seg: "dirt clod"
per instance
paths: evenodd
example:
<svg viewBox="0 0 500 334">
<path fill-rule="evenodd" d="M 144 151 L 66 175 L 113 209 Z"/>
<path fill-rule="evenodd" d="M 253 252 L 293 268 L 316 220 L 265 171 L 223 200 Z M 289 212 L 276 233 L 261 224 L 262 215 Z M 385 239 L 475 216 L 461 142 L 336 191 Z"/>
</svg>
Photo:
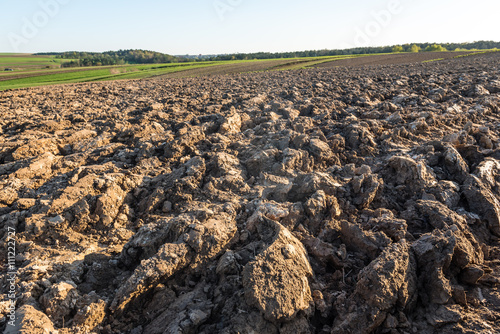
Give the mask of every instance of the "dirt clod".
<svg viewBox="0 0 500 334">
<path fill-rule="evenodd" d="M 1 266 L 0 331 L 7 333 L 263 333 L 445 333 L 500 333 L 500 183 L 499 52 L 433 62 L 347 67 L 322 66 L 317 69 L 225 75 L 197 78 L 162 78 L 34 88 L 0 92 L 0 238 L 4 245 L 16 230 L 16 321 L 9 325 L 8 265 Z M 8 259 L 6 246 L 0 250 L 1 259 Z"/>
</svg>

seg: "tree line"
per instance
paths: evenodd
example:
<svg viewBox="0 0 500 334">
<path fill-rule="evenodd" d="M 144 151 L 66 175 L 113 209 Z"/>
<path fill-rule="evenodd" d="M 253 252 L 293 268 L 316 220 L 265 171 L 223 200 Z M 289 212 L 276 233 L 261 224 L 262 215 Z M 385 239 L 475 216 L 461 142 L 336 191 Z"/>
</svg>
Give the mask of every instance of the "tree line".
<svg viewBox="0 0 500 334">
<path fill-rule="evenodd" d="M 377 47 L 361 47 L 346 49 L 320 50 L 316 50 L 289 52 L 266 52 L 225 54 L 209 56 L 174 56 L 157 52 L 145 50 L 127 50 L 109 51 L 100 53 L 96 52 L 78 52 L 74 51 L 55 53 L 38 53 L 35 55 L 53 55 L 57 58 L 71 60 L 66 62 L 62 63 L 61 67 L 99 66 L 112 65 L 135 64 L 150 64 L 180 62 L 213 61 L 262 59 L 290 58 L 330 56 L 403 52 L 449 51 L 461 50 L 488 49 L 500 49 L 500 42 L 488 41 L 478 41 L 470 43 L 444 43 L 440 44 L 428 43 L 419 43 L 398 45 Z"/>
<path fill-rule="evenodd" d="M 133 64 L 153 64 L 179 62 L 181 60 L 177 57 L 157 52 L 144 50 L 120 50 L 116 51 L 109 51 L 100 53 L 96 52 L 81 52 L 73 51 L 57 53 L 39 53 L 36 55 L 53 55 L 58 59 L 68 59 L 71 61 L 64 62 L 60 65 L 63 67 L 75 67 L 98 66 L 114 65 Z"/>
<path fill-rule="evenodd" d="M 272 53 L 266 52 L 248 53 L 228 54 L 215 56 L 207 59 L 212 61 L 221 60 L 235 60 L 258 59 L 289 58 L 312 57 L 346 55 L 404 52 L 446 51 L 481 49 L 491 49 L 500 48 L 500 42 L 488 41 L 480 41 L 469 43 L 444 43 L 440 44 L 430 43 L 419 43 L 377 47 L 360 47 L 347 49 L 317 50 L 290 52 L 280 52 Z"/>
</svg>

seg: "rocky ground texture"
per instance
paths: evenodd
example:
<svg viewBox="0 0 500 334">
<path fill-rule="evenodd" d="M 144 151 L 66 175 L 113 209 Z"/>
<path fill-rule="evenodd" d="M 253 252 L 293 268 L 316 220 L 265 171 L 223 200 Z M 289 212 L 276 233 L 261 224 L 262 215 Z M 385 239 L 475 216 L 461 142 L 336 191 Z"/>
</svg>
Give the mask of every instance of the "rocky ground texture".
<svg viewBox="0 0 500 334">
<path fill-rule="evenodd" d="M 7 333 L 324 333 L 459 333 L 492 334 L 500 332 L 500 53 L 495 53 L 429 63 L 260 73 L 190 79 L 162 79 L 46 87 L 0 93 L 0 220 L 2 245 L 7 245 L 8 229 L 16 229 L 16 282 L 17 306 L 15 326 L 9 325 L 7 246 L 0 249 L 1 271 L 0 329 Z"/>
</svg>

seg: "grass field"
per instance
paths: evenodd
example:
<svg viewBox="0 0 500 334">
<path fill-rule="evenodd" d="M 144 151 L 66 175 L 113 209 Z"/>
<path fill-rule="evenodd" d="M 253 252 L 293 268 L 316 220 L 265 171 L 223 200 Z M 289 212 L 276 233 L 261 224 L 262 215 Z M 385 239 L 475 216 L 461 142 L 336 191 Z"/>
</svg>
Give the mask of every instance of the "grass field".
<svg viewBox="0 0 500 334">
<path fill-rule="evenodd" d="M 58 59 L 53 56 L 38 56 L 27 54 L 18 54 L 0 53 L 0 70 L 4 70 L 6 68 L 12 69 L 17 72 L 21 71 L 30 70 L 36 70 L 49 69 L 60 68 L 61 64 L 65 62 L 71 61 L 71 59 Z"/>
<path fill-rule="evenodd" d="M 13 68 L 15 71 L 4 71 L 0 72 L 0 90 L 20 88 L 65 83 L 86 82 L 104 80 L 129 79 L 143 78 L 193 68 L 210 66 L 215 64 L 214 62 L 198 63 L 165 64 L 143 65 L 131 65 L 92 67 L 64 68 L 33 68 L 32 63 L 46 64 L 46 60 L 36 59 L 29 63 L 24 60 L 26 57 L 0 57 L 0 69 L 5 68 Z M 16 65 L 20 65 L 16 70 Z"/>
<path fill-rule="evenodd" d="M 178 77 L 185 77 L 239 73 L 263 71 L 292 70 L 320 67 L 331 67 L 349 65 L 355 63 L 362 64 L 370 64 L 383 54 L 373 55 L 352 55 L 300 58 L 257 60 L 216 61 L 160 64 L 107 66 L 93 67 L 61 68 L 61 63 L 72 59 L 57 59 L 53 56 L 37 56 L 26 54 L 12 54 L 0 53 L 0 90 L 24 88 L 37 86 L 70 83 L 115 80 L 148 78 L 157 76 Z M 449 52 L 448 58 L 468 56 L 486 52 L 482 50 L 481 52 L 457 53 Z M 424 56 L 424 53 L 414 54 L 389 54 L 385 56 L 413 58 L 417 55 Z M 441 57 L 421 59 L 416 61 L 426 62 L 441 60 Z M 14 71 L 4 71 L 8 68 Z M 427 53 L 426 58 L 432 55 Z"/>
<path fill-rule="evenodd" d="M 46 68 L 47 64 L 55 64 L 61 59 L 55 59 L 51 57 L 29 56 L 16 56 L 0 55 L 0 70 L 4 68 L 11 68 L 15 71 L 0 71 L 0 78 L 0 90 L 13 89 L 55 84 L 112 80 L 127 79 L 138 79 L 177 73 L 175 76 L 194 76 L 212 74 L 222 74 L 261 71 L 295 69 L 304 68 L 319 63 L 353 56 L 343 56 L 325 57 L 255 60 L 245 60 L 208 62 L 177 63 L 142 65 L 128 65 L 93 67 L 63 68 Z"/>
</svg>

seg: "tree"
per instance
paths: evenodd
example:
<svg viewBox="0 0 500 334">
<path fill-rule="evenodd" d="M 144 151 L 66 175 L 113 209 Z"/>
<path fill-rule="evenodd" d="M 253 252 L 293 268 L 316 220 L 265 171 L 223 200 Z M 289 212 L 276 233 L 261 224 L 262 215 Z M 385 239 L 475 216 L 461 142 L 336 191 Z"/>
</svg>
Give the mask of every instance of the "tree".
<svg viewBox="0 0 500 334">
<path fill-rule="evenodd" d="M 400 45 L 395 45 L 394 47 L 393 45 L 392 52 L 396 53 L 399 52 L 403 52 L 404 50 L 402 46 Z"/>
<path fill-rule="evenodd" d="M 447 49 L 442 46 L 437 44 L 432 44 L 434 45 L 430 45 L 425 48 L 425 51 L 439 52 L 443 51 L 447 51 Z"/>
<path fill-rule="evenodd" d="M 409 51 L 415 53 L 420 52 L 421 48 L 418 46 L 414 44 L 412 46 L 411 44 Z"/>
</svg>

